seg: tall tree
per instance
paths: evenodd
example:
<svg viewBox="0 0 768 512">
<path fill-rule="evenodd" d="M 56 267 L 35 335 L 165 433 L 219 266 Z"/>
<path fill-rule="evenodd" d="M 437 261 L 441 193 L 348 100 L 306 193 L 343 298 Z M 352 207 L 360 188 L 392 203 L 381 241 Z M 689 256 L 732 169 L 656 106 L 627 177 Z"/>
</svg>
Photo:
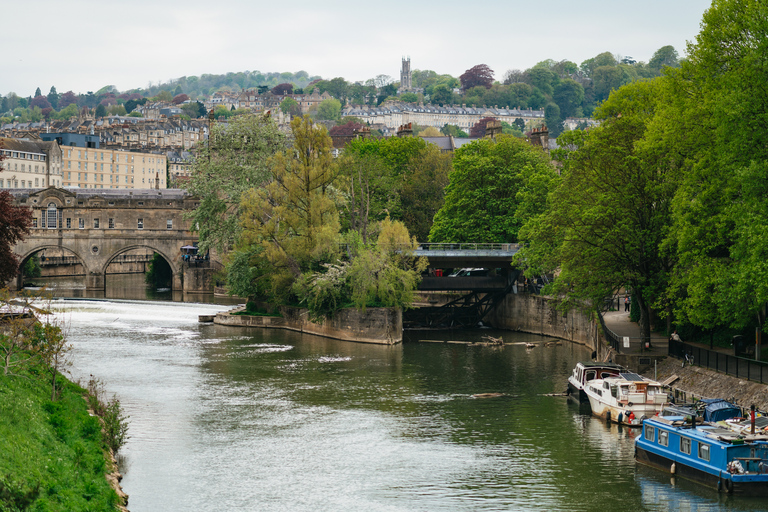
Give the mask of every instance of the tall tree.
<svg viewBox="0 0 768 512">
<path fill-rule="evenodd" d="M 208 143 L 201 146 L 193 167 L 192 175 L 188 188 L 189 192 L 200 199 L 200 206 L 191 213 L 192 225 L 200 237 L 200 248 L 204 251 L 212 247 L 224 252 L 234 245 L 240 233 L 241 196 L 245 191 L 268 182 L 270 175 L 268 164 L 269 158 L 286 147 L 286 139 L 271 118 L 259 115 L 248 114 L 233 118 L 225 125 L 214 123 Z"/>
<path fill-rule="evenodd" d="M 595 112 L 602 124 L 588 132 L 576 131 L 565 132 L 557 141 L 564 147 L 577 148 L 572 151 L 565 150 L 558 157 L 563 162 L 562 179 L 548 199 L 546 213 L 531 218 L 521 230 L 521 239 L 531 243 L 520 255 L 536 271 L 553 271 L 559 267 L 561 273 L 555 283 L 556 291 L 568 294 L 569 298 L 596 306 L 622 287 L 628 287 L 641 312 L 640 323 L 644 338 L 650 339 L 651 310 L 663 299 L 674 260 L 661 245 L 671 225 L 672 199 L 679 174 L 664 151 L 646 149 L 643 142 L 660 97 L 664 95 L 663 82 L 637 82 L 619 89 Z"/>
<path fill-rule="evenodd" d="M 495 140 L 482 139 L 463 146 L 456 151 L 453 162 L 453 166 L 445 192 L 445 203 L 435 216 L 429 237 L 432 242 L 489 242 L 504 243 L 517 241 L 519 228 L 527 218 L 534 213 L 534 205 L 519 210 L 521 199 L 536 196 L 538 200 L 529 202 L 543 209 L 548 191 L 536 183 L 548 183 L 556 174 L 545 153 L 525 141 L 509 135 L 499 135 Z"/>
<path fill-rule="evenodd" d="M 474 87 L 479 86 L 490 88 L 493 83 L 494 73 L 487 64 L 479 64 L 465 71 L 460 77 L 461 85 L 464 90 Z"/>
<path fill-rule="evenodd" d="M 277 154 L 272 159 L 269 180 L 263 187 L 249 189 L 242 199 L 244 240 L 248 245 L 260 245 L 274 272 L 270 279 L 273 283 L 273 293 L 277 296 L 282 295 L 290 284 L 303 272 L 311 269 L 313 265 L 327 261 L 338 249 L 336 243 L 339 230 L 338 213 L 333 195 L 332 185 L 337 175 L 337 169 L 331 153 L 332 143 L 325 126 L 314 124 L 308 116 L 291 120 L 293 147 Z"/>
<path fill-rule="evenodd" d="M 54 109 L 58 107 L 59 97 L 60 97 L 56 90 L 55 86 L 52 86 L 47 96 L 47 99 L 50 104 Z"/>
</svg>

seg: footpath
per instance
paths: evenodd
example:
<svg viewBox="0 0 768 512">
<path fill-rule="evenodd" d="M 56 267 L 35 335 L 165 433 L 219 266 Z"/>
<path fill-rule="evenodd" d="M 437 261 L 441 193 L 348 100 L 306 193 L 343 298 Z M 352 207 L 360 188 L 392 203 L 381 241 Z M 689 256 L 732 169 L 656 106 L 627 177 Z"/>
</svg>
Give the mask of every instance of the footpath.
<svg viewBox="0 0 768 512">
<path fill-rule="evenodd" d="M 629 321 L 629 312 L 614 311 L 603 314 L 606 327 L 620 337 L 630 337 L 630 348 L 621 348 L 621 353 L 635 356 L 640 355 L 653 357 L 658 363 L 641 373 L 650 378 L 661 381 L 673 377 L 677 378 L 670 384 L 672 388 L 686 393 L 687 397 L 706 398 L 725 398 L 747 408 L 753 404 L 760 410 L 768 412 L 768 386 L 727 375 L 711 369 L 688 365 L 683 368 L 681 359 L 668 356 L 668 337 L 655 333 L 651 334 L 651 349 L 644 349 L 642 345 L 641 332 L 637 323 Z M 713 347 L 715 351 L 733 355 L 731 348 Z M 687 343 L 709 349 L 709 344 L 700 343 L 683 340 Z"/>
</svg>

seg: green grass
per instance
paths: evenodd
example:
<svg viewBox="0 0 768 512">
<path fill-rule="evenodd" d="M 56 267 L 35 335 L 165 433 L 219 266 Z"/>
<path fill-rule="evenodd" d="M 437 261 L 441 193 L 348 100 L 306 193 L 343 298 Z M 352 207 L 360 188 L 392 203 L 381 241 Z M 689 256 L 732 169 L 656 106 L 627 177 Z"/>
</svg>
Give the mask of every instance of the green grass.
<svg viewBox="0 0 768 512">
<path fill-rule="evenodd" d="M 7 377 L 0 374 L 0 511 L 30 510 L 35 511 L 102 511 L 115 510 L 119 499 L 104 477 L 107 470 L 100 424 L 97 418 L 89 416 L 81 387 L 60 377 L 61 394 L 56 403 L 50 400 L 50 383 L 45 375 L 31 369 L 25 376 Z"/>
</svg>

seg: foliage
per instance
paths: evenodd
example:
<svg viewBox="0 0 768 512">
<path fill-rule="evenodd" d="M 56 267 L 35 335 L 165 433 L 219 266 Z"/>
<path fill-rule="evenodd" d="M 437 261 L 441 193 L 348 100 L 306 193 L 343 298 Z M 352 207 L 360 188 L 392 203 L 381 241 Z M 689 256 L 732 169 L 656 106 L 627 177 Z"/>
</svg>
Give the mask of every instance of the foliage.
<svg viewBox="0 0 768 512">
<path fill-rule="evenodd" d="M 472 127 L 470 133 L 470 137 L 476 138 L 485 136 L 486 129 L 487 123 L 491 121 L 495 121 L 496 119 L 492 117 L 486 117 L 481 119 L 476 123 Z"/>
<path fill-rule="evenodd" d="M 280 104 L 281 111 L 285 114 L 289 114 L 295 117 L 296 116 L 300 115 L 300 107 L 297 101 L 290 97 L 284 99 Z"/>
<path fill-rule="evenodd" d="M 276 95 L 292 94 L 294 86 L 292 83 L 282 83 L 272 88 L 271 92 Z"/>
<path fill-rule="evenodd" d="M 213 247 L 222 252 L 235 245 L 240 232 L 241 195 L 248 189 L 266 183 L 270 178 L 268 159 L 286 147 L 285 135 L 281 133 L 271 118 L 251 114 L 235 117 L 227 125 L 213 124 L 209 144 L 200 148 L 194 164 L 188 191 L 200 199 L 200 206 L 191 213 L 192 225 L 199 233 L 201 252 Z"/>
<path fill-rule="evenodd" d="M 340 101 L 334 98 L 331 98 L 321 101 L 317 108 L 317 119 L 324 120 L 340 120 L 341 106 Z"/>
<path fill-rule="evenodd" d="M 35 254 L 28 259 L 25 263 L 22 272 L 25 278 L 31 278 L 40 277 L 42 272 L 39 258 L 37 254 Z"/>
<path fill-rule="evenodd" d="M 490 88 L 493 83 L 494 72 L 485 64 L 479 64 L 465 71 L 459 78 L 461 82 L 462 89 L 466 90 L 477 86 L 481 86 L 487 89 Z"/>
<path fill-rule="evenodd" d="M 187 94 L 181 93 L 173 97 L 172 102 L 173 104 L 178 105 L 179 105 L 189 100 L 189 96 Z"/>
<path fill-rule="evenodd" d="M 440 132 L 445 135 L 452 136 L 456 138 L 466 138 L 470 136 L 467 133 L 457 126 L 455 125 L 447 124 L 441 128 Z"/>
<path fill-rule="evenodd" d="M 241 223 L 244 230 L 243 247 L 260 244 L 264 251 L 261 257 L 265 258 L 273 270 L 268 278 L 273 296 L 284 296 L 290 289 L 290 284 L 303 272 L 334 257 L 336 250 L 336 239 L 339 229 L 338 215 L 332 186 L 337 172 L 331 153 L 332 146 L 330 136 L 324 126 L 315 124 L 306 116 L 291 121 L 293 148 L 277 154 L 271 159 L 269 180 L 262 187 L 250 189 L 244 194 L 241 205 L 243 212 Z"/>
<path fill-rule="evenodd" d="M 546 213 L 535 217 L 521 229 L 521 238 L 531 244 L 518 256 L 534 269 L 550 272 L 559 267 L 560 275 L 555 284 L 555 291 L 567 293 L 571 299 L 588 299 L 590 304 L 598 304 L 624 286 L 633 289 L 632 299 L 640 309 L 640 324 L 645 338 L 650 337 L 651 307 L 662 299 L 673 261 L 660 245 L 670 228 L 672 197 L 678 172 L 672 161 L 647 148 L 642 142 L 659 101 L 665 94 L 664 82 L 636 82 L 615 92 L 596 112 L 601 125 L 586 132 L 569 131 L 557 140 L 566 148 L 555 156 L 563 162 L 562 180 L 549 197 Z"/>
<path fill-rule="evenodd" d="M 106 392 L 102 381 L 92 377 L 87 384 L 87 392 L 86 397 L 90 408 L 101 420 L 102 426 L 101 431 L 103 442 L 113 453 L 117 453 L 122 446 L 126 443 L 129 438 L 128 433 L 129 417 L 123 411 L 119 399 L 115 396 L 108 400 L 105 397 Z"/>
<path fill-rule="evenodd" d="M 499 135 L 496 140 L 482 139 L 463 146 L 456 151 L 448 185 L 445 190 L 445 203 L 435 216 L 429 236 L 431 242 L 516 242 L 521 225 L 543 205 L 547 192 L 546 185 L 555 177 L 555 172 L 544 152 L 523 140 L 507 135 Z M 518 208 L 525 203 L 525 208 Z"/>
<path fill-rule="evenodd" d="M 416 93 L 408 92 L 400 95 L 399 99 L 403 102 L 410 103 L 415 103 L 419 101 L 419 97 Z"/>
</svg>

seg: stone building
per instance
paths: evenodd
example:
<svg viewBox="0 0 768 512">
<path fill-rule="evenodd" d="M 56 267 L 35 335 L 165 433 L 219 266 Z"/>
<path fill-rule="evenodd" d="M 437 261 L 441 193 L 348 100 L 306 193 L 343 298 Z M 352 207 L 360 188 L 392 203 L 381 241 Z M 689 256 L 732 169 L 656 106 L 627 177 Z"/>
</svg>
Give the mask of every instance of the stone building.
<svg viewBox="0 0 768 512">
<path fill-rule="evenodd" d="M 5 158 L 0 164 L 0 188 L 45 188 L 49 186 L 62 187 L 62 155 L 59 145 L 55 142 L 31 141 L 26 139 L 0 138 L 0 148 Z"/>
<path fill-rule="evenodd" d="M 103 189 L 167 189 L 166 175 L 167 157 L 162 152 L 130 151 L 100 147 L 100 142 L 97 137 L 72 134 L 49 133 L 41 134 L 44 138 L 61 143 L 62 185 L 68 187 Z"/>
</svg>

